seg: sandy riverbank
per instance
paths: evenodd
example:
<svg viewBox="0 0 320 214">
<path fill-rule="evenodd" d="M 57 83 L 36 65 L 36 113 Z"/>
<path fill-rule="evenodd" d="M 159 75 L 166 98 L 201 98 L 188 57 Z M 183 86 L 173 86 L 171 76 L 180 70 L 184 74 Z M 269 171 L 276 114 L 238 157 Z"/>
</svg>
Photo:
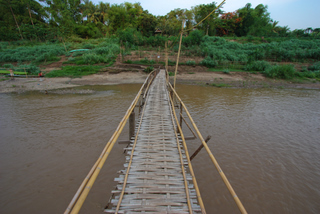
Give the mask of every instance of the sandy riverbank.
<svg viewBox="0 0 320 214">
<path fill-rule="evenodd" d="M 122 84 L 143 83 L 148 74 L 140 71 L 136 72 L 127 71 L 113 74 L 107 72 L 81 77 L 83 78 L 69 78 L 65 77 L 61 78 L 16 78 L 13 80 L 0 81 L 0 93 L 20 92 L 31 91 L 49 91 L 58 89 L 69 88 L 86 85 L 105 85 Z M 260 74 L 251 74 L 243 72 L 230 72 L 230 74 L 225 74 L 221 72 L 212 72 L 198 71 L 193 72 L 190 71 L 186 72 L 182 72 L 177 75 L 177 83 L 199 84 L 203 84 L 221 87 L 254 88 L 269 87 L 292 88 L 320 89 L 320 83 L 294 83 L 286 81 L 268 79 Z"/>
</svg>

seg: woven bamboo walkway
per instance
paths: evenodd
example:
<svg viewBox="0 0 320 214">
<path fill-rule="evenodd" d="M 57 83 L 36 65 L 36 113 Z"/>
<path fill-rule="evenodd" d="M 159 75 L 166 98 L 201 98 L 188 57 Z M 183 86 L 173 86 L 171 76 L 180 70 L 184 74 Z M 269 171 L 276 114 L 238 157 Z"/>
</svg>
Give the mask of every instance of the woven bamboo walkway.
<svg viewBox="0 0 320 214">
<path fill-rule="evenodd" d="M 140 118 L 136 125 L 135 136 L 127 150 L 127 154 L 125 168 L 121 173 L 119 177 L 114 180 L 118 182 L 117 188 L 112 192 L 116 195 L 111 201 L 111 205 L 104 212 L 111 213 L 195 213 L 202 213 L 198 204 L 196 192 L 193 185 L 191 176 L 188 172 L 188 163 L 185 155 L 179 140 L 179 136 L 176 132 L 176 126 L 173 118 L 171 105 L 166 83 L 165 70 L 161 70 L 151 85 L 145 101 L 145 105 L 139 117 Z"/>
</svg>

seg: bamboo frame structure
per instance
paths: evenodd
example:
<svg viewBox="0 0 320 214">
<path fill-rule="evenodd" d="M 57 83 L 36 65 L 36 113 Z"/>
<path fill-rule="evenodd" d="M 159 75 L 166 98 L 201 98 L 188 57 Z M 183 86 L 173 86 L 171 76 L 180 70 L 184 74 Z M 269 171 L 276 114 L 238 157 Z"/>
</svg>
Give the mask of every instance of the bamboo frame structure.
<svg viewBox="0 0 320 214">
<path fill-rule="evenodd" d="M 190 114 L 185 105 L 180 98 L 172 85 L 168 83 L 169 88 L 170 87 L 174 94 L 176 98 L 181 103 L 193 126 L 198 136 L 207 152 L 211 160 L 215 166 L 219 173 L 221 177 L 228 189 L 233 198 L 237 205 L 239 209 L 242 214 L 247 214 L 247 212 L 244 207 L 242 203 L 235 192 L 227 178 L 221 168 L 211 151 L 210 149 L 203 138 L 200 132 Z"/>
<path fill-rule="evenodd" d="M 151 75 L 153 72 L 149 74 L 132 103 L 131 104 L 123 118 L 119 124 L 116 130 L 106 145 L 98 159 L 93 166 L 83 181 L 64 213 L 64 214 L 68 214 L 70 213 L 75 214 L 79 212 L 88 194 L 98 175 L 105 162 L 113 147 L 121 133 L 125 125 L 136 105 Z"/>
</svg>

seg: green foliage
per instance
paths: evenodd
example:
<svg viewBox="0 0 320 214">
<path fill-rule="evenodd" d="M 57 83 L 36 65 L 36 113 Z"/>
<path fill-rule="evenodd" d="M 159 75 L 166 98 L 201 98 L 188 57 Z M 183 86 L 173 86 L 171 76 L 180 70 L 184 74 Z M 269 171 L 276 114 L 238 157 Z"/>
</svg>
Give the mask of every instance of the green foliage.
<svg viewBox="0 0 320 214">
<path fill-rule="evenodd" d="M 82 76 L 94 74 L 99 72 L 103 66 L 94 66 L 91 65 L 87 66 L 65 66 L 60 70 L 56 70 L 49 72 L 51 73 L 46 74 L 46 77 L 80 77 Z"/>
<path fill-rule="evenodd" d="M 196 62 L 191 60 L 188 60 L 186 63 L 187 65 L 192 66 L 196 65 Z"/>
<path fill-rule="evenodd" d="M 250 64 L 247 64 L 244 68 L 244 70 L 249 71 L 264 71 L 270 67 L 272 65 L 269 62 L 265 61 L 255 61 Z"/>
<path fill-rule="evenodd" d="M 230 73 L 229 69 L 225 69 L 224 68 L 223 73 L 227 74 L 231 74 Z"/>
<path fill-rule="evenodd" d="M 16 62 L 35 61 L 39 62 L 50 61 L 55 61 L 59 59 L 56 57 L 61 55 L 66 54 L 64 47 L 61 45 L 50 45 L 42 44 L 44 45 L 28 46 L 19 47 L 11 49 L 7 49 L 1 52 L 0 53 L 0 62 Z"/>
<path fill-rule="evenodd" d="M 10 71 L 4 70 L 0 70 L 0 74 L 10 74 Z M 26 73 L 24 72 L 14 71 L 14 74 L 20 75 L 24 75 Z"/>
<path fill-rule="evenodd" d="M 202 40 L 200 47 L 201 51 L 198 55 L 205 56 L 209 56 L 215 60 L 222 61 L 229 61 L 248 62 L 250 65 L 252 61 L 259 61 L 264 60 L 281 62 L 282 61 L 302 61 L 311 59 L 314 60 L 320 60 L 320 40 L 312 40 L 290 39 L 280 41 L 276 42 L 257 44 L 250 43 L 242 44 L 235 42 L 227 42 L 224 38 L 218 37 L 211 37 L 205 36 Z"/>
<path fill-rule="evenodd" d="M 201 41 L 204 36 L 204 32 L 199 30 L 194 30 L 196 31 L 192 31 L 187 37 L 183 37 L 182 44 L 188 47 L 189 46 L 198 45 L 196 46 L 200 45 Z"/>
<path fill-rule="evenodd" d="M 308 67 L 308 70 L 313 71 L 320 71 L 320 61 L 317 62 L 312 65 Z"/>
<path fill-rule="evenodd" d="M 217 66 L 219 64 L 210 57 L 206 57 L 205 59 L 200 62 L 200 64 L 209 68 L 213 68 Z"/>
<path fill-rule="evenodd" d="M 40 72 L 40 68 L 33 64 L 19 64 L 16 66 L 15 66 L 11 64 L 5 64 L 1 66 L 5 68 L 10 68 L 14 70 L 14 72 L 22 72 L 24 75 L 26 71 L 28 73 L 26 74 L 32 75 L 36 75 Z"/>
<path fill-rule="evenodd" d="M 148 65 L 149 65 L 152 64 L 150 65 L 157 63 L 153 60 L 149 60 L 146 58 L 144 59 L 139 61 L 135 61 L 135 63 L 143 64 Z"/>
<path fill-rule="evenodd" d="M 263 73 L 266 77 L 280 79 L 291 79 L 295 77 L 296 71 L 293 65 L 287 64 L 289 65 L 278 65 L 272 66 L 267 69 Z"/>
<path fill-rule="evenodd" d="M 91 64 L 101 63 L 106 61 L 106 58 L 102 56 L 95 53 L 94 53 L 88 52 L 90 53 L 86 53 L 81 57 L 85 65 L 86 64 L 89 64 L 93 65 Z"/>
<path fill-rule="evenodd" d="M 149 73 L 153 71 L 154 69 L 154 67 L 152 66 L 150 66 L 146 68 L 145 67 L 144 72 Z"/>
<path fill-rule="evenodd" d="M 95 45 L 94 45 L 90 43 L 86 43 L 88 44 L 83 44 L 82 49 L 91 49 L 95 48 Z"/>
</svg>

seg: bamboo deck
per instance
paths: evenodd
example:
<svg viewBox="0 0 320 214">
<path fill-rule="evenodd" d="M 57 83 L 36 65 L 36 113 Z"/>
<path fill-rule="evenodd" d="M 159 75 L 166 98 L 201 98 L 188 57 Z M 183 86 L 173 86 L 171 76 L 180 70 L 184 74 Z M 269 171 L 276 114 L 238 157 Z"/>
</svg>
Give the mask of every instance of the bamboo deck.
<svg viewBox="0 0 320 214">
<path fill-rule="evenodd" d="M 136 126 L 135 135 L 135 139 L 131 141 L 130 145 L 127 149 L 126 163 L 124 165 L 125 169 L 121 171 L 120 176 L 114 180 L 118 182 L 117 189 L 113 191 L 114 195 L 110 205 L 104 212 L 110 213 L 202 213 L 198 204 L 196 192 L 194 188 L 191 175 L 188 172 L 188 163 L 185 155 L 180 143 L 172 113 L 169 96 L 166 84 L 165 70 L 161 70 L 151 85 L 145 101 L 145 105 L 140 115 Z"/>
</svg>

